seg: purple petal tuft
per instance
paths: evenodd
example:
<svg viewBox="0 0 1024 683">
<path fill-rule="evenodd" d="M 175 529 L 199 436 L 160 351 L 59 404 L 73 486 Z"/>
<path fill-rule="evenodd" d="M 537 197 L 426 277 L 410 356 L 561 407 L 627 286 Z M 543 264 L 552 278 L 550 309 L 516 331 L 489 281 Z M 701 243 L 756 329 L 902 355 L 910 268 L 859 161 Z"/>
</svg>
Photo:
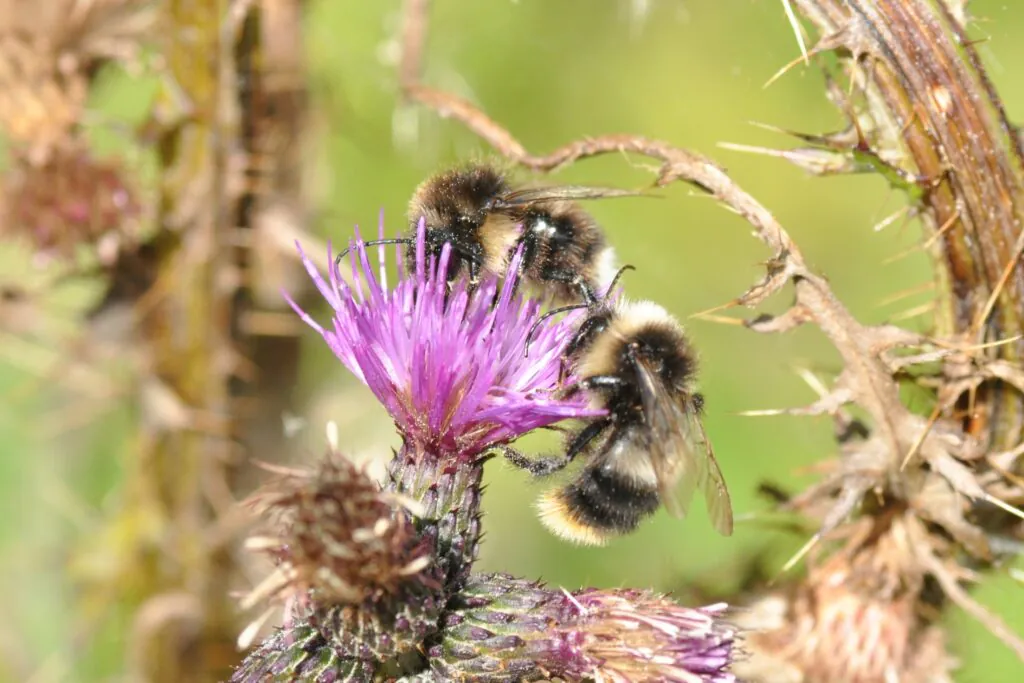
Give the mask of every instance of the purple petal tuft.
<svg viewBox="0 0 1024 683">
<path fill-rule="evenodd" d="M 299 245 L 299 255 L 318 290 L 335 311 L 332 325 L 322 326 L 284 295 L 305 323 L 322 334 L 329 346 L 350 371 L 365 383 L 389 412 L 407 441 L 440 457 L 455 456 L 470 458 L 496 444 L 510 441 L 530 431 L 569 418 L 602 414 L 588 407 L 584 395 L 562 400 L 556 394 L 561 354 L 579 319 L 578 313 L 544 323 L 531 341 L 529 357 L 525 352 L 526 335 L 542 313 L 540 302 L 515 292 L 521 252 L 516 252 L 503 283 L 488 277 L 471 289 L 465 277 L 449 285 L 446 278 L 452 250 L 446 245 L 437 261 L 426 256 L 424 224 L 418 225 L 413 272 L 408 272 L 398 248 L 398 283 L 388 288 L 383 246 L 378 247 L 377 271 L 358 232 L 349 255 L 353 286 L 344 283 L 329 257 L 329 276 L 326 281 Z"/>
</svg>

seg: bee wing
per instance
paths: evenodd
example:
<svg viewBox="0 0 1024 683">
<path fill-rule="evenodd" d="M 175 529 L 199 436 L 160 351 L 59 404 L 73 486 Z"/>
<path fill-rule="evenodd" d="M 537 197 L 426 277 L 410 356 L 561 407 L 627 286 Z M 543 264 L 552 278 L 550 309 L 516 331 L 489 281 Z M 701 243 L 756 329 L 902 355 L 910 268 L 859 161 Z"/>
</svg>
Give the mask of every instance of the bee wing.
<svg viewBox="0 0 1024 683">
<path fill-rule="evenodd" d="M 642 192 L 613 188 L 578 186 L 546 186 L 518 188 L 501 196 L 496 203 L 496 209 L 515 208 L 534 203 L 561 200 L 575 200 L 638 196 L 657 196 Z"/>
<path fill-rule="evenodd" d="M 697 411 L 684 409 L 655 375 L 642 361 L 636 361 L 645 417 L 651 429 L 650 442 L 651 463 L 656 476 L 662 501 L 672 515 L 684 516 L 697 488 L 702 490 L 713 526 L 721 535 L 731 535 L 733 526 L 730 495 Z"/>
</svg>

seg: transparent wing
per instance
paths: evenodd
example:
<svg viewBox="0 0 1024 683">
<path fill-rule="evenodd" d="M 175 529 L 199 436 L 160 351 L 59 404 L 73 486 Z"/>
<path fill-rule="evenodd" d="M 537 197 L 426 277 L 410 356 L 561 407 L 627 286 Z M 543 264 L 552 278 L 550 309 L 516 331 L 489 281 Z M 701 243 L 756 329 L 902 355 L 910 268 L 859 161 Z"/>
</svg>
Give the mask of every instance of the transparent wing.
<svg viewBox="0 0 1024 683">
<path fill-rule="evenodd" d="M 734 526 L 730 497 L 723 477 L 697 411 L 680 405 L 677 397 L 672 396 L 664 385 L 642 361 L 635 362 L 637 368 L 645 416 L 651 429 L 649 449 L 653 468 L 659 484 L 659 492 L 664 505 L 674 516 L 684 516 L 696 489 L 702 489 L 713 526 L 721 535 L 730 535 Z"/>
<path fill-rule="evenodd" d="M 658 196 L 638 191 L 615 188 L 610 188 L 579 186 L 546 186 L 518 188 L 503 195 L 496 204 L 496 208 L 513 208 L 539 202 L 561 200 L 577 200 L 637 196 Z"/>
</svg>

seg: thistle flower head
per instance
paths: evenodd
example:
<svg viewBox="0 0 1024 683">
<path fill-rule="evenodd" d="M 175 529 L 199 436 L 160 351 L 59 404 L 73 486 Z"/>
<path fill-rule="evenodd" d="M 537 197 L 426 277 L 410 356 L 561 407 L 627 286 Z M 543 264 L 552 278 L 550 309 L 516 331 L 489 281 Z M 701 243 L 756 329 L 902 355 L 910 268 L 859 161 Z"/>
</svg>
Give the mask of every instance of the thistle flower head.
<svg viewBox="0 0 1024 683">
<path fill-rule="evenodd" d="M 251 603 L 265 597 L 284 596 L 304 599 L 311 590 L 316 592 L 318 601 L 327 604 L 351 604 L 396 592 L 412 579 L 429 581 L 430 547 L 418 537 L 406 512 L 394 494 L 387 494 L 358 467 L 338 454 L 330 452 L 313 472 L 290 471 L 255 496 L 251 502 L 269 523 L 270 535 L 250 539 L 250 545 L 271 555 L 278 564 L 278 570 L 246 601 Z"/>
<path fill-rule="evenodd" d="M 118 238 L 131 234 L 141 209 L 127 182 L 123 168 L 116 162 L 97 159 L 81 145 L 68 145 L 54 149 L 45 163 L 36 164 L 19 155 L 5 187 L 6 220 L 0 230 L 21 231 L 39 252 L 69 258 L 73 256 L 77 246 L 97 243 L 106 236 Z"/>
<path fill-rule="evenodd" d="M 491 680 L 535 680 L 538 676 L 626 683 L 645 681 L 668 683 L 732 683 L 736 678 L 728 671 L 734 655 L 735 629 L 722 620 L 725 604 L 695 609 L 683 607 L 661 596 L 646 591 L 587 589 L 572 593 L 502 574 L 475 576 L 454 601 L 455 610 L 447 615 L 439 644 L 430 650 L 435 671 L 446 679 Z"/>
<path fill-rule="evenodd" d="M 322 326 L 292 303 L 302 319 L 319 332 L 346 367 L 371 389 L 394 419 L 404 439 L 419 452 L 470 459 L 495 444 L 509 441 L 531 430 L 566 419 L 594 414 L 582 396 L 563 400 L 552 394 L 557 385 L 561 352 L 573 329 L 573 316 L 542 325 L 532 338 L 528 357 L 525 346 L 528 333 L 541 314 L 540 302 L 515 293 L 521 253 L 515 255 L 502 285 L 492 276 L 471 287 L 464 277 L 450 284 L 446 276 L 453 255 L 447 244 L 437 259 L 426 255 L 424 226 L 421 220 L 417 232 L 414 264 L 404 264 L 399 251 L 397 285 L 388 287 L 383 248 L 378 248 L 378 275 L 358 234 L 350 253 L 352 286 L 343 281 L 337 268 L 331 267 L 326 281 L 299 246 L 300 255 L 314 283 L 335 312 L 332 326 Z"/>
<path fill-rule="evenodd" d="M 661 596 L 638 590 L 606 590 L 588 589 L 565 597 L 567 611 L 575 613 L 577 622 L 562 631 L 567 654 L 583 664 L 580 673 L 611 682 L 656 681 L 687 683 L 732 683 L 735 679 L 729 671 L 736 631 L 719 620 L 727 605 L 719 604 L 697 609 L 683 607 Z"/>
</svg>

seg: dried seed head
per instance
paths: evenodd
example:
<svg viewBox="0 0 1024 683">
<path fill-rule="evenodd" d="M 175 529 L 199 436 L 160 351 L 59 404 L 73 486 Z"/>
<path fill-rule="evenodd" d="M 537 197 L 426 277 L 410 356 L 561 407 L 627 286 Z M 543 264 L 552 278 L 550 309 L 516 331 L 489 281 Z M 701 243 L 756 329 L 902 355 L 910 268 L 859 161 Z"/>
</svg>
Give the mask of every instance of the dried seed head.
<svg viewBox="0 0 1024 683">
<path fill-rule="evenodd" d="M 115 162 L 98 160 L 82 145 L 72 144 L 55 149 L 47 161 L 38 165 L 23 157 L 19 157 L 14 168 L 8 173 L 5 202 L 6 214 L 2 230 L 27 236 L 38 252 L 72 258 L 76 246 L 84 244 L 95 245 L 104 237 L 113 236 L 118 240 L 134 232 L 134 224 L 139 212 L 139 206 L 125 179 L 123 169 Z"/>
<path fill-rule="evenodd" d="M 866 531 L 815 569 L 803 580 L 792 585 L 789 590 L 759 597 L 737 621 L 752 632 L 746 642 L 752 656 L 734 666 L 738 678 L 755 683 L 809 683 L 816 680 L 837 683 L 940 683 L 950 681 L 954 662 L 945 650 L 944 635 L 922 611 L 925 572 L 916 564 L 914 550 L 907 545 L 908 536 L 899 520 L 877 535 L 870 533 L 870 520 L 864 519 L 858 530 Z"/>
<path fill-rule="evenodd" d="M 309 591 L 314 591 L 319 605 L 354 604 L 396 593 L 408 583 L 432 582 L 430 568 L 433 562 L 430 543 L 418 537 L 407 512 L 398 497 L 382 492 L 379 485 L 347 459 L 331 451 L 315 472 L 288 474 L 253 498 L 253 503 L 269 522 L 271 535 L 251 538 L 249 546 L 268 553 L 278 562 L 277 572 L 247 598 L 246 603 L 252 604 L 262 597 L 297 597 L 304 601 Z"/>
<path fill-rule="evenodd" d="M 54 149 L 62 144 L 79 124 L 88 93 L 89 78 L 101 62 L 110 59 L 128 60 L 136 56 L 157 15 L 153 3 L 143 0 L 51 0 L 42 3 L 31 0 L 0 0 L 0 127 L 12 142 L 27 146 L 27 156 L 35 163 L 43 163 Z"/>
</svg>

